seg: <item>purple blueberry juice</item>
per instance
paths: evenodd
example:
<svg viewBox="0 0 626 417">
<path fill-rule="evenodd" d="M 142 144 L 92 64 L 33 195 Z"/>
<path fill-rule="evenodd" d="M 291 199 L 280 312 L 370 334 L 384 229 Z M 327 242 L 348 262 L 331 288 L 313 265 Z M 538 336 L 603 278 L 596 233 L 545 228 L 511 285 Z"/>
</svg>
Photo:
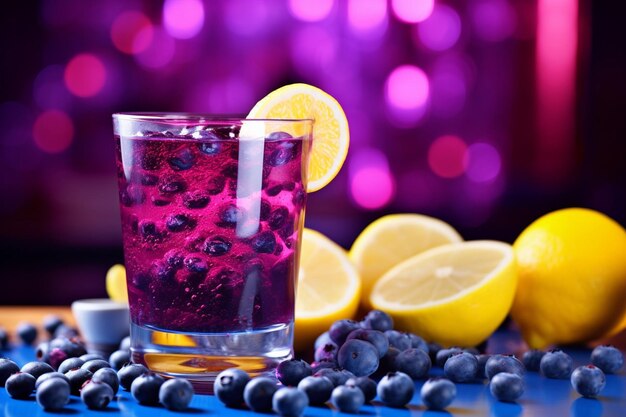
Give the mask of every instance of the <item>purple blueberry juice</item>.
<svg viewBox="0 0 626 417">
<path fill-rule="evenodd" d="M 263 372 L 291 354 L 297 269 L 306 195 L 306 170 L 311 142 L 311 121 L 265 121 L 207 120 L 197 116 L 116 115 L 114 119 L 123 239 L 130 307 L 133 357 L 158 372 L 191 378 L 192 382 L 208 380 L 221 370 L 233 366 L 242 366 L 255 373 Z M 295 137 L 287 131 L 302 133 Z"/>
</svg>

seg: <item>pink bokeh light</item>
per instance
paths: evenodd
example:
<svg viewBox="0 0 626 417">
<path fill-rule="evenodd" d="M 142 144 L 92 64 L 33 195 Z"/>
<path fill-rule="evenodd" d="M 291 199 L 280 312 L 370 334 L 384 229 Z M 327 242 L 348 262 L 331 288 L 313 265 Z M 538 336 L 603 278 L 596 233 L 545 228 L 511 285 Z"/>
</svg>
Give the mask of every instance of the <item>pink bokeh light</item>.
<svg viewBox="0 0 626 417">
<path fill-rule="evenodd" d="M 292 15 L 299 20 L 309 22 L 316 22 L 324 20 L 329 16 L 334 6 L 334 0 L 289 0 L 289 10 Z"/>
<path fill-rule="evenodd" d="M 418 23 L 424 21 L 430 17 L 434 7 L 434 0 L 392 0 L 391 3 L 392 9 L 396 17 L 401 21 L 408 23 Z"/>
<path fill-rule="evenodd" d="M 469 179 L 475 182 L 488 182 L 497 178 L 501 170 L 501 157 L 497 149 L 490 144 L 479 142 L 469 146 L 467 150 L 467 167 L 466 174 Z"/>
<path fill-rule="evenodd" d="M 45 152 L 53 154 L 62 152 L 70 146 L 74 135 L 74 127 L 71 118 L 64 112 L 57 110 L 49 110 L 40 114 L 36 119 L 33 126 L 33 136 L 36 146 Z"/>
<path fill-rule="evenodd" d="M 148 47 L 143 51 L 135 55 L 135 58 L 138 63 L 143 66 L 150 69 L 159 69 L 165 67 L 172 61 L 176 50 L 176 45 L 174 39 L 166 33 L 163 29 L 155 29 L 152 41 Z M 141 33 L 137 36 L 142 36 Z"/>
<path fill-rule="evenodd" d="M 350 192 L 353 199 L 356 204 L 361 207 L 370 210 L 374 210 L 382 208 L 390 203 L 395 194 L 395 181 L 389 169 L 389 163 L 384 153 L 377 149 L 368 147 L 365 147 L 360 149 L 350 157 L 349 164 Z"/>
<path fill-rule="evenodd" d="M 470 15 L 474 31 L 479 38 L 485 41 L 492 42 L 496 42 L 504 40 L 514 34 L 516 29 L 516 15 L 513 6 L 506 0 L 480 0 L 471 3 Z"/>
<path fill-rule="evenodd" d="M 65 84 L 68 90 L 76 96 L 85 98 L 94 96 L 101 92 L 105 84 L 107 75 L 105 66 L 99 58 L 92 54 L 88 53 L 83 53 L 75 56 L 70 60 L 65 69 L 64 76 Z"/>
<path fill-rule="evenodd" d="M 412 65 L 403 65 L 394 69 L 389 75 L 385 84 L 385 95 L 388 105 L 403 110 L 411 110 L 416 109 L 425 105 L 429 97 L 429 82 L 428 78 L 422 69 Z"/>
<path fill-rule="evenodd" d="M 147 49 L 150 45 L 154 36 L 154 26 L 148 17 L 139 11 L 127 11 L 117 16 L 114 21 L 111 27 L 111 39 L 115 47 L 122 52 L 128 54 L 134 54 L 142 52 Z"/>
<path fill-rule="evenodd" d="M 165 0 L 163 7 L 163 24 L 168 33 L 173 37 L 179 39 L 189 39 L 195 37 L 202 29 L 204 25 L 205 13 L 205 9 L 203 3 L 199 0 Z"/>
<path fill-rule="evenodd" d="M 387 0 L 369 0 L 365 3 L 361 0 L 349 0 L 347 7 L 347 17 L 349 25 L 354 31 L 359 33 L 372 31 L 380 27 L 385 24 L 387 16 Z"/>
<path fill-rule="evenodd" d="M 434 9 L 431 15 L 428 19 L 416 26 L 417 35 L 421 43 L 428 48 L 434 51 L 444 51 L 454 46 L 459 40 L 461 33 L 461 19 L 457 12 L 449 6 L 438 4 Z"/>
<path fill-rule="evenodd" d="M 443 178 L 455 178 L 461 176 L 465 171 L 467 167 L 467 146 L 461 138 L 451 135 L 445 135 L 434 140 L 428 150 L 428 164 L 432 171 L 437 175 Z"/>
</svg>

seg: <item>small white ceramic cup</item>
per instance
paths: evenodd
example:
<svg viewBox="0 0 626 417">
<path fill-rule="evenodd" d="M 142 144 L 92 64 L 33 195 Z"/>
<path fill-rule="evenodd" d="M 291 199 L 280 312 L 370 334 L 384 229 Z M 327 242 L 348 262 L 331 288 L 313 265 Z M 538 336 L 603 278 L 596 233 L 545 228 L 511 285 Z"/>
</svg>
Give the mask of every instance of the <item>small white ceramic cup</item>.
<svg viewBox="0 0 626 417">
<path fill-rule="evenodd" d="M 90 353 L 97 353 L 107 355 L 118 348 L 120 341 L 125 337 L 129 335 L 130 327 L 129 311 L 128 304 L 114 301 L 107 299 L 84 299 L 73 302 L 71 308 L 78 327 Z"/>
</svg>

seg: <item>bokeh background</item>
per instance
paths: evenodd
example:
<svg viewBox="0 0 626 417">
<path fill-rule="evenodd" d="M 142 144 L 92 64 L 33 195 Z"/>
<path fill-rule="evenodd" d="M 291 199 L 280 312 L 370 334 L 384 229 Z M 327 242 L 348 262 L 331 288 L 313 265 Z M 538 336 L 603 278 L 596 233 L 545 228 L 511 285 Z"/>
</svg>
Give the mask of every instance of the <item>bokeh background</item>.
<svg viewBox="0 0 626 417">
<path fill-rule="evenodd" d="M 116 111 L 176 111 L 246 114 L 256 101 L 278 86 L 294 82 L 309 82 L 333 94 L 343 106 L 350 122 L 352 143 L 346 164 L 334 182 L 309 198 L 306 223 L 348 248 L 361 229 L 375 218 L 390 212 L 417 212 L 439 217 L 455 226 L 466 239 L 486 238 L 512 241 L 532 220 L 549 211 L 573 205 L 597 209 L 626 225 L 626 32 L 620 2 L 581 0 L 132 0 L 42 0 L 6 3 L 0 16 L 0 304 L 66 304 L 77 298 L 104 296 L 104 274 L 111 264 L 122 261 L 111 117 Z"/>
</svg>

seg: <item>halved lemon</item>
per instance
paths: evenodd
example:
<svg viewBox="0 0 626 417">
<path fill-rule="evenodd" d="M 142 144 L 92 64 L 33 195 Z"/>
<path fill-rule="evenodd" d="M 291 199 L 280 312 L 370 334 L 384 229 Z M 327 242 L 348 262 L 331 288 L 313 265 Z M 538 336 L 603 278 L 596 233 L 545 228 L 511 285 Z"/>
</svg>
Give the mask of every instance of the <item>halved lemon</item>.
<svg viewBox="0 0 626 417">
<path fill-rule="evenodd" d="M 106 278 L 106 290 L 109 298 L 115 301 L 128 303 L 128 296 L 126 278 L 126 271 L 124 265 L 119 264 L 115 264 L 107 271 Z"/>
<path fill-rule="evenodd" d="M 437 246 L 452 243 L 461 242 L 463 239 L 453 227 L 442 221 L 428 216 L 416 214 L 394 214 L 381 217 L 366 227 L 356 239 L 349 252 L 349 257 L 358 270 L 363 283 L 363 291 L 362 304 L 367 308 L 371 308 L 369 297 L 371 290 L 378 279 L 387 271 L 404 260 Z"/>
<path fill-rule="evenodd" d="M 446 245 L 434 248 L 408 259 L 390 270 L 375 284 L 371 296 L 371 305 L 388 313 L 393 317 L 396 328 L 418 334 L 428 340 L 447 346 L 475 346 L 489 337 L 503 321 L 511 308 L 517 284 L 516 264 L 513 249 L 509 244 L 493 241 L 473 241 Z"/>
<path fill-rule="evenodd" d="M 314 192 L 326 186 L 339 172 L 346 158 L 349 145 L 349 130 L 347 118 L 340 104 L 329 94 L 318 88 L 307 84 L 299 83 L 285 86 L 271 92 L 257 103 L 246 117 L 250 119 L 313 119 L 313 143 L 309 163 L 307 192 Z"/>
<path fill-rule="evenodd" d="M 295 312 L 295 349 L 299 351 L 310 347 L 316 337 L 328 329 L 333 322 L 340 319 L 352 318 L 357 310 L 361 293 L 361 282 L 357 271 L 350 261 L 344 249 L 322 234 L 313 230 L 305 228 L 303 232 Z"/>
</svg>

